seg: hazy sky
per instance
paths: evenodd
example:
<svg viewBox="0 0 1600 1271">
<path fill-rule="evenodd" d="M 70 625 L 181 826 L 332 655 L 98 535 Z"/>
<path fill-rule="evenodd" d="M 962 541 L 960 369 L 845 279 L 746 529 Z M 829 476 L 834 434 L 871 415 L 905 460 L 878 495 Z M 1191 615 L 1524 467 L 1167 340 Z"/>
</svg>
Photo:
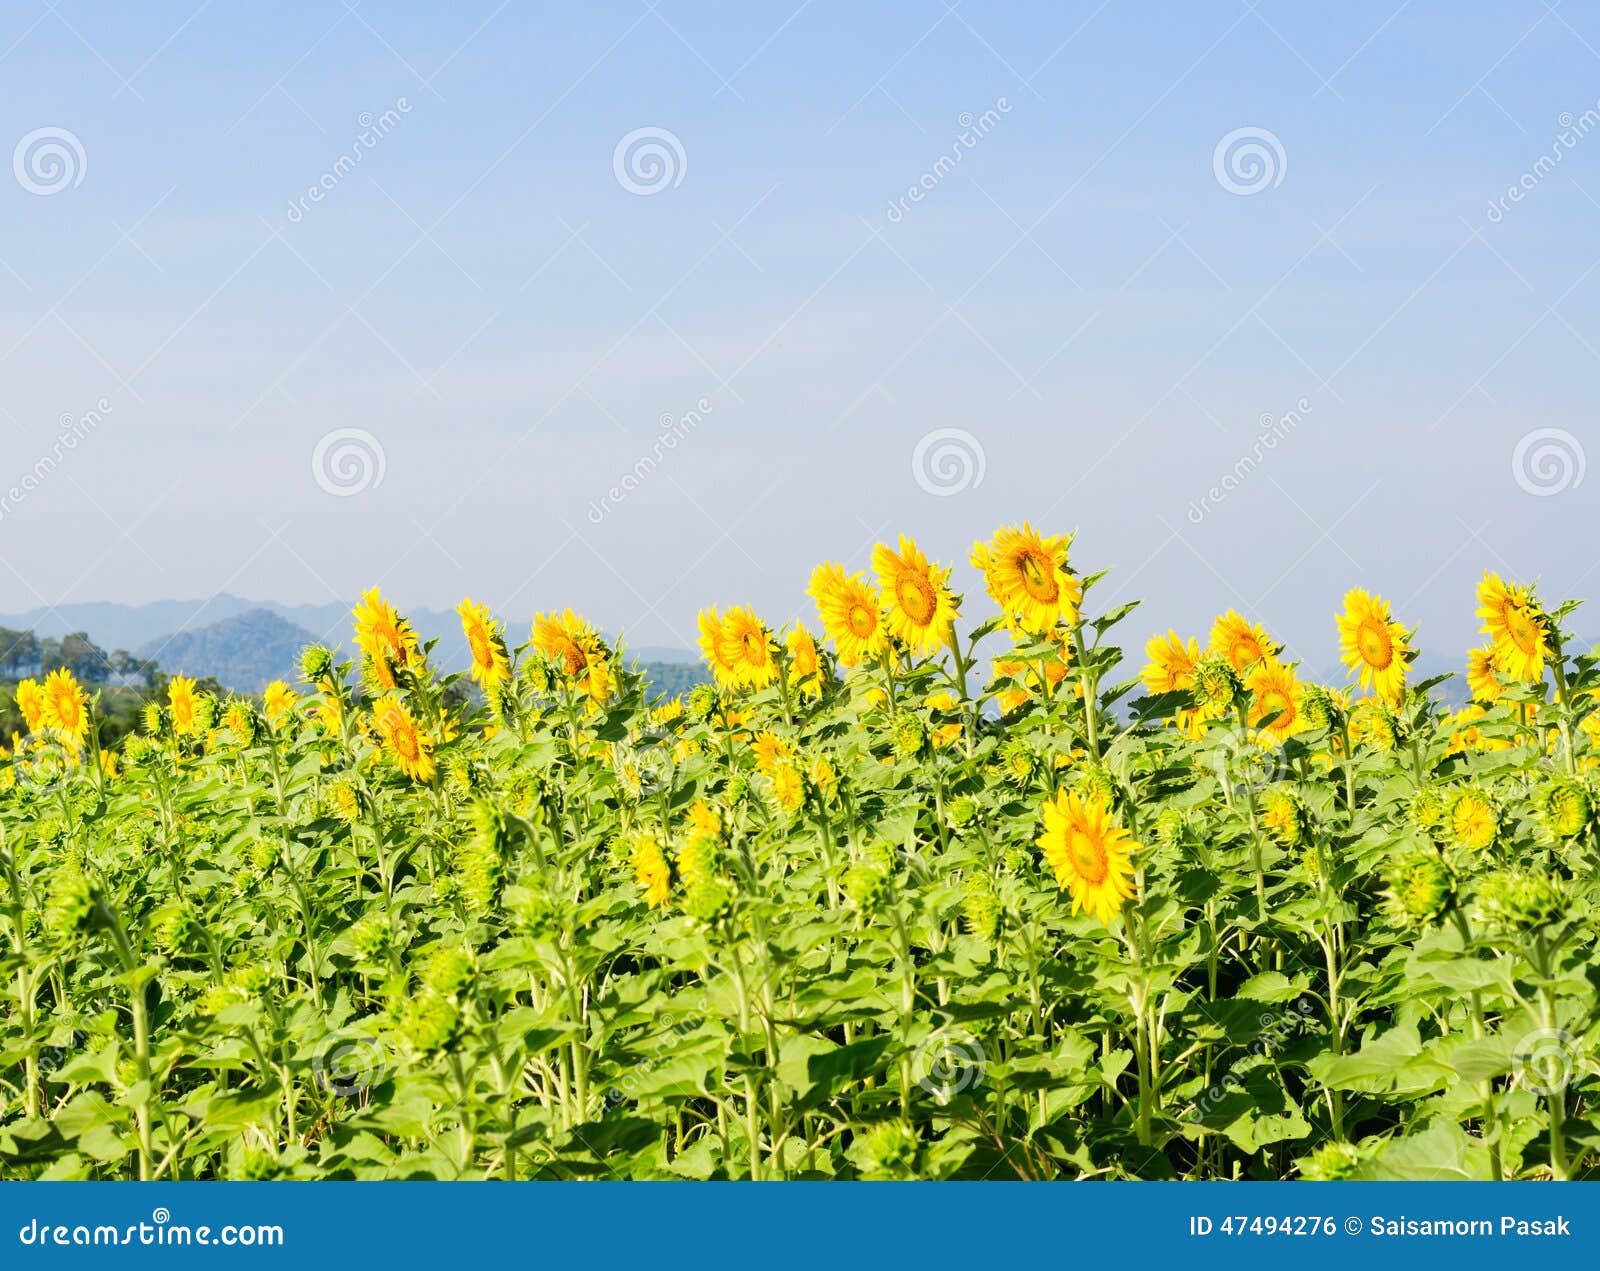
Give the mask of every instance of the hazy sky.
<svg viewBox="0 0 1600 1271">
<path fill-rule="evenodd" d="M 1431 648 L 1454 653 L 1472 641 L 1472 586 L 1484 566 L 1542 580 L 1547 597 L 1600 592 L 1592 509 L 1600 474 L 1579 485 L 1600 373 L 1600 17 L 1573 3 L 960 3 L 655 4 L 88 2 L 11 0 L 0 12 L 0 290 L 0 607 L 208 595 L 323 603 L 379 582 L 402 605 L 449 607 L 466 592 L 515 617 L 569 604 L 638 643 L 689 644 L 700 605 L 751 602 L 775 621 L 803 611 L 809 567 L 827 557 L 865 567 L 873 539 L 905 531 L 957 568 L 971 614 L 988 615 L 966 553 L 1000 522 L 1079 530 L 1075 561 L 1148 601 L 1128 632 L 1196 631 L 1230 604 L 1262 619 L 1312 663 L 1330 657 L 1334 610 L 1351 584 L 1385 593 Z"/>
</svg>

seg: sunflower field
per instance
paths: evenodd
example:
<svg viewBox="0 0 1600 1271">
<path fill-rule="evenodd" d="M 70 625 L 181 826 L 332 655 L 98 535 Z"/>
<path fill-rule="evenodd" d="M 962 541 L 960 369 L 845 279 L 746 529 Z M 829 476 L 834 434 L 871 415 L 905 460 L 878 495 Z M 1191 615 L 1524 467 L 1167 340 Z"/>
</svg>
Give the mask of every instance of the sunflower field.
<svg viewBox="0 0 1600 1271">
<path fill-rule="evenodd" d="M 569 610 L 540 615 L 519 648 L 483 605 L 459 606 L 473 666 L 450 675 L 376 589 L 353 612 L 358 666 L 317 645 L 304 651 L 300 683 L 218 701 L 181 676 L 114 750 L 98 744 L 94 701 L 65 669 L 16 690 L 25 731 L 0 763 L 5 1018 L 0 1029 L 0 1176 L 63 1179 L 1573 1179 L 1600 1167 L 1599 668 L 1566 632 L 1574 608 L 1488 574 L 1476 596 L 1486 641 L 1464 668 L 1473 703 L 1453 709 L 1436 681 L 1414 682 L 1415 637 L 1377 596 L 1351 590 L 1336 624 L 1349 683 L 1312 684 L 1267 629 L 1229 610 L 1201 642 L 1170 631 L 1125 654 L 1134 606 L 1096 606 L 1097 575 L 1074 570 L 1069 540 L 1021 525 L 974 546 L 970 578 L 988 593 L 981 615 L 909 538 L 874 550 L 870 573 L 824 563 L 809 580 L 820 628 L 773 628 L 745 606 L 704 611 L 698 627 L 713 681 L 668 701 L 592 625 Z"/>
</svg>

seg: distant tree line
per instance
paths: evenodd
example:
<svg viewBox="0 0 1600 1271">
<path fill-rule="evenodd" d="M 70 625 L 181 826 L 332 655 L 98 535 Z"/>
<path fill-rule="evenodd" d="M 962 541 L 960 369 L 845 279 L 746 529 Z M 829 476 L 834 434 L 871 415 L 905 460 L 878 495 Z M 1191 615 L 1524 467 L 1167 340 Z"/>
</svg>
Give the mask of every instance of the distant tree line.
<svg viewBox="0 0 1600 1271">
<path fill-rule="evenodd" d="M 0 680 L 15 680 L 40 676 L 63 666 L 83 683 L 131 686 L 151 686 L 160 673 L 157 661 L 138 657 L 124 650 L 106 651 L 81 631 L 58 638 L 42 637 L 31 631 L 19 631 L 0 627 Z"/>
</svg>

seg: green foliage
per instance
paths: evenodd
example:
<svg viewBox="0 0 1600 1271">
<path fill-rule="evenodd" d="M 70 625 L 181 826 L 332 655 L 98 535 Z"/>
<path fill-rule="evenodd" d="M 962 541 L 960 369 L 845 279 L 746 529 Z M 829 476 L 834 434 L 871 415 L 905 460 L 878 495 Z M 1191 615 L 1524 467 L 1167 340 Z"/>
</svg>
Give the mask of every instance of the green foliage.
<svg viewBox="0 0 1600 1271">
<path fill-rule="evenodd" d="M 707 687 L 684 712 L 658 710 L 659 687 L 633 671 L 602 678 L 517 650 L 510 685 L 488 705 L 417 656 L 394 665 L 381 704 L 403 707 L 417 738 L 356 694 L 348 666 L 268 725 L 182 732 L 168 711 L 122 753 L 115 777 L 86 762 L 41 777 L 19 758 L 0 797 L 6 1013 L 0 1027 L 0 1174 L 52 1178 L 1530 1178 L 1587 1176 L 1597 1165 L 1600 932 L 1589 704 L 1600 685 L 1592 660 L 1555 657 L 1562 694 L 1532 715 L 1497 705 L 1476 721 L 1476 743 L 1427 695 L 1408 696 L 1394 711 L 1404 750 L 1352 737 L 1342 708 L 1285 741 L 1223 718 L 1195 738 L 1163 721 L 1195 700 L 1181 692 L 1129 704 L 1102 618 L 1085 624 L 1069 680 L 1040 679 L 1008 708 L 969 682 L 974 643 L 957 639 L 953 662 L 895 657 L 800 697 L 782 683 L 734 698 Z M 1136 839 L 1134 896 L 1103 921 L 1075 908 L 1040 855 L 1041 805 L 1062 788 L 1107 813 Z M 1471 791 L 1493 812 L 1488 847 L 1440 815 Z M 424 753 L 436 770 L 413 780 L 398 765 Z M 1245 714 L 1240 688 L 1219 674 L 1220 694 Z"/>
</svg>

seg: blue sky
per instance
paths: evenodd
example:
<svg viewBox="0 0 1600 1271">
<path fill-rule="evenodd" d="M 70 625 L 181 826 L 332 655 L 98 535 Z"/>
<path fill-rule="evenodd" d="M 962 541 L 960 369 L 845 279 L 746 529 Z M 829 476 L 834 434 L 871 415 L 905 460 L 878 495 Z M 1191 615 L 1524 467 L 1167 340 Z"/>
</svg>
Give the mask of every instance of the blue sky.
<svg viewBox="0 0 1600 1271">
<path fill-rule="evenodd" d="M 1430 648 L 1453 655 L 1473 640 L 1471 587 L 1485 566 L 1542 580 L 1547 598 L 1599 591 L 1590 485 L 1575 483 L 1589 441 L 1600 340 L 1600 143 L 1581 118 L 1600 101 L 1600 19 L 1572 4 L 1183 3 L 658 5 L 82 3 L 17 0 L 0 12 L 0 161 L 0 376 L 0 612 L 73 601 L 240 595 L 319 604 L 379 582 L 402 605 L 448 607 L 467 592 L 514 617 L 569 604 L 641 644 L 688 644 L 700 605 L 751 602 L 776 621 L 809 610 L 802 591 L 812 563 L 828 557 L 865 567 L 872 540 L 905 531 L 957 568 L 973 614 L 986 612 L 966 551 L 1001 522 L 1077 530 L 1080 567 L 1112 567 L 1115 598 L 1146 597 L 1129 637 L 1172 626 L 1200 634 L 1222 607 L 1250 611 L 1314 665 L 1332 657 L 1334 609 L 1352 584 L 1385 593 Z M 617 143 L 641 128 L 667 135 L 668 181 L 644 194 Z M 313 471 L 349 433 L 381 453 L 381 481 L 333 495 L 363 470 Z M 982 467 L 954 493 L 912 465 L 945 437 Z M 1229 167 L 1218 142 L 1244 128 L 1262 144 L 1267 176 Z M 646 456 L 661 460 L 618 501 L 606 494 Z M 59 460 L 17 500 L 3 496 L 46 455 Z M 1216 501 L 1207 494 L 1248 455 L 1260 458 Z"/>
</svg>

